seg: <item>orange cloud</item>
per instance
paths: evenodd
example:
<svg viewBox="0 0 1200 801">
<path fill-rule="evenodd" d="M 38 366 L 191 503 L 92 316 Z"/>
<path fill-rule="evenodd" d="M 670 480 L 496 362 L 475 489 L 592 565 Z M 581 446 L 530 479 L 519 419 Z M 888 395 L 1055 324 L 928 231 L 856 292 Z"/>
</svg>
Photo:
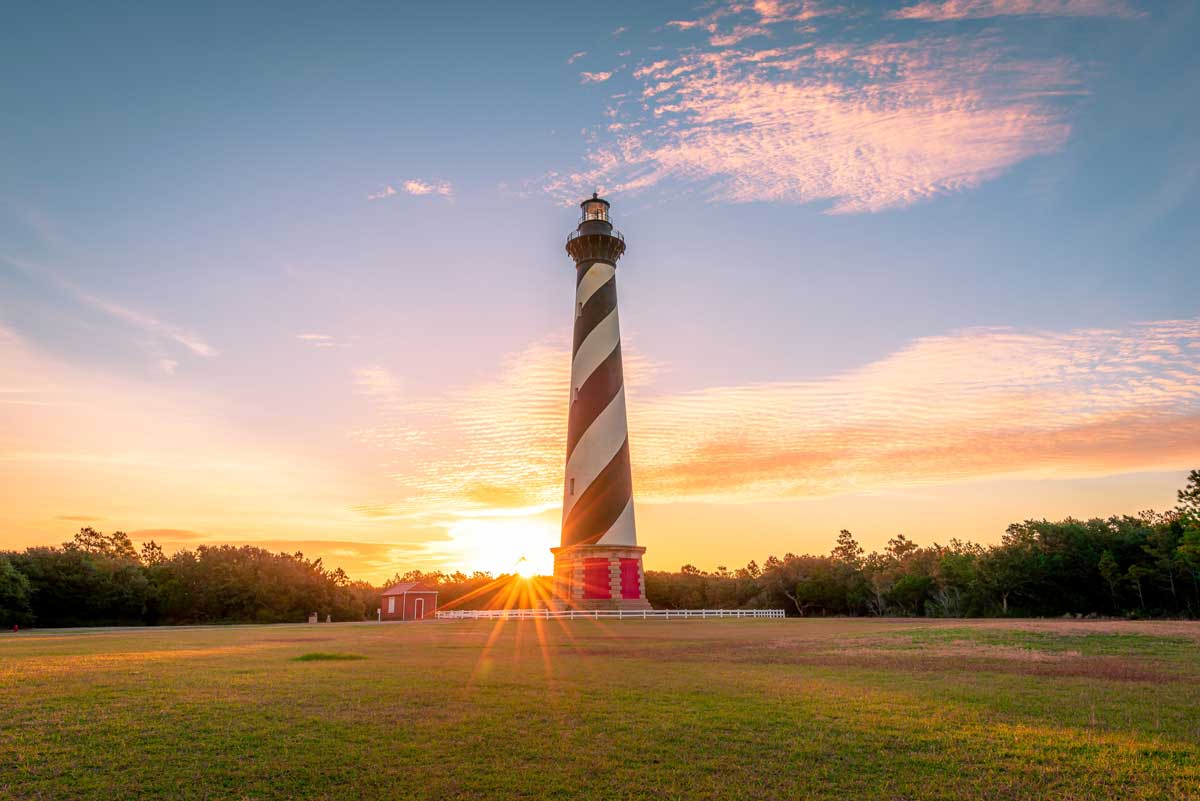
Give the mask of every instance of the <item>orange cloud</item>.
<svg viewBox="0 0 1200 801">
<path fill-rule="evenodd" d="M 511 355 L 489 379 L 434 395 L 415 395 L 383 365 L 360 369 L 352 389 L 364 400 L 366 418 L 349 425 L 331 420 L 328 449 L 314 452 L 315 430 L 294 441 L 271 441 L 221 422 L 219 402 L 162 385 L 107 377 L 54 363 L 0 328 L 0 394 L 8 427 L 0 448 L 0 522 L 11 546 L 62 541 L 81 523 L 96 520 L 172 548 L 207 542 L 257 542 L 267 547 L 326 554 L 355 574 L 381 579 L 400 568 L 479 564 L 465 559 L 483 547 L 494 569 L 553 542 L 561 491 L 570 360 L 565 333 Z M 820 379 L 666 392 L 655 383 L 662 369 L 627 339 L 624 347 L 635 491 L 644 505 L 696 501 L 726 504 L 957 487 L 992 478 L 1069 478 L 1194 467 L 1200 457 L 1200 319 L 1148 323 L 1115 330 L 1036 331 L 977 329 L 921 339 L 873 365 Z M 499 536 L 521 545 L 512 554 L 496 545 Z M 342 430 L 365 451 L 347 453 Z"/>
<path fill-rule="evenodd" d="M 713 389 L 666 398 L 632 401 L 635 469 L 644 489 L 661 498 L 703 497 L 739 499 L 815 495 L 895 485 L 942 483 L 995 476 L 1030 475 L 1068 477 L 1186 466 L 1200 456 L 1200 366 L 1194 346 L 1200 341 L 1200 320 L 1141 325 L 1124 331 L 1028 332 L 986 329 L 923 339 L 891 357 L 862 369 L 821 381 Z M 700 432 L 681 444 L 678 431 Z"/>
<path fill-rule="evenodd" d="M 722 387 L 674 394 L 653 391 L 654 366 L 628 347 L 631 443 L 637 495 L 642 502 L 774 500 L 1011 476 L 1078 477 L 1140 470 L 1185 468 L 1200 458 L 1200 319 L 1152 323 L 1121 330 L 1083 330 L 1062 333 L 980 329 L 921 339 L 890 357 L 861 369 L 819 380 Z M 413 404 L 424 419 L 410 421 L 428 434 L 428 445 L 406 450 L 393 477 L 411 493 L 409 512 L 471 508 L 553 508 L 560 499 L 569 358 L 561 348 L 540 343 L 511 358 L 498 378 L 429 403 Z"/>
</svg>

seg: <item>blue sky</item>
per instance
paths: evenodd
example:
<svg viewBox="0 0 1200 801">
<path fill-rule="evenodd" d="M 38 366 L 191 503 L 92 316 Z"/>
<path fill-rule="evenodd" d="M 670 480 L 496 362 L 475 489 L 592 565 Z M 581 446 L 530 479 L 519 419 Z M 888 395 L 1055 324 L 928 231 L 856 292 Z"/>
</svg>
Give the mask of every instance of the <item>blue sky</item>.
<svg viewBox="0 0 1200 801">
<path fill-rule="evenodd" d="M 463 562 L 483 539 L 552 540 L 565 408 L 571 267 L 561 248 L 580 196 L 600 187 L 631 246 L 619 272 L 639 518 L 649 566 L 743 561 L 773 551 L 825 550 L 842 525 L 874 545 L 901 530 L 918 539 L 996 539 L 1011 519 L 1165 508 L 1197 456 L 1200 137 L 1200 12 L 1195 4 L 1094 0 L 958 0 L 954 2 L 841 3 L 465 4 L 92 7 L 46 4 L 11 9 L 0 37 L 0 289 L 0 470 L 8 474 L 4 537 L 14 546 L 67 538 L 76 517 L 104 528 L 175 532 L 161 541 L 313 542 L 369 577 L 403 565 Z M 743 520 L 750 545 L 727 538 Z"/>
</svg>

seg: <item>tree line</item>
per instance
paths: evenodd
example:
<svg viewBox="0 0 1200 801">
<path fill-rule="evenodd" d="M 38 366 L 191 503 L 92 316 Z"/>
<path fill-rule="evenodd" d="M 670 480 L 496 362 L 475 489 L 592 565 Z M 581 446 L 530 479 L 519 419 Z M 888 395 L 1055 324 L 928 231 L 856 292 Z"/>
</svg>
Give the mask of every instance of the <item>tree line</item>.
<svg viewBox="0 0 1200 801">
<path fill-rule="evenodd" d="M 1000 543 L 988 547 L 960 541 L 922 546 L 898 534 L 882 552 L 865 553 L 852 534 L 843 530 L 829 556 L 786 554 L 731 571 L 723 566 L 710 573 L 687 564 L 677 572 L 646 571 L 646 596 L 656 608 L 785 608 L 791 615 L 962 616 L 1036 616 L 1087 615 L 1200 617 L 1200 470 L 1191 471 L 1175 510 L 1090 520 L 1030 521 L 1010 525 Z M 168 556 L 152 540 L 137 551 L 127 534 L 84 528 L 62 546 L 0 552 L 0 626 L 33 626 L 302 622 L 310 613 L 340 621 L 374 619 L 383 588 L 402 581 L 420 581 L 439 588 L 439 605 L 470 609 L 529 603 L 546 595 L 550 584 L 543 578 L 533 593 L 516 576 L 410 571 L 376 587 L 299 553 L 276 553 L 250 546 L 201 546 Z"/>
<path fill-rule="evenodd" d="M 1009 525 L 1001 542 L 990 547 L 951 539 L 949 545 L 920 546 L 900 534 L 881 552 L 865 553 L 850 531 L 842 530 L 830 555 L 824 556 L 787 554 L 731 571 L 723 566 L 710 573 L 686 564 L 679 572 L 646 571 L 646 594 L 653 606 L 667 608 L 786 608 L 791 615 L 879 615 L 949 617 L 970 616 L 1035 616 L 1090 615 L 1144 617 L 1200 617 L 1200 470 L 1194 470 L 1178 494 L 1179 506 L 1166 513 L 1151 512 L 1093 520 L 1031 521 Z"/>
<path fill-rule="evenodd" d="M 486 573 L 411 572 L 396 575 L 379 587 L 364 581 L 352 581 L 341 568 L 328 569 L 321 559 L 308 559 L 301 553 L 275 553 L 254 546 L 201 546 L 168 555 L 152 540 L 138 550 L 124 531 L 106 533 L 87 526 L 62 546 L 32 547 L 22 552 L 0 551 L 0 626 L 92 626 L 303 622 L 314 612 L 320 620 L 357 621 L 374 619 L 385 588 L 401 581 L 421 581 L 439 588 L 439 603 L 454 602 L 464 608 L 480 608 L 493 601 L 504 584 Z"/>
<path fill-rule="evenodd" d="M 0 621 L 3 625 L 80 626 L 159 624 L 300 622 L 313 612 L 339 620 L 361 620 L 378 591 L 368 583 L 351 581 L 340 568 L 327 569 L 321 559 L 309 560 L 300 553 L 276 553 L 250 546 L 202 546 L 167 556 L 154 541 L 147 542 L 138 552 L 125 532 L 104 533 L 89 527 L 81 529 L 71 541 L 59 547 L 34 547 L 21 552 L 0 552 Z"/>
</svg>

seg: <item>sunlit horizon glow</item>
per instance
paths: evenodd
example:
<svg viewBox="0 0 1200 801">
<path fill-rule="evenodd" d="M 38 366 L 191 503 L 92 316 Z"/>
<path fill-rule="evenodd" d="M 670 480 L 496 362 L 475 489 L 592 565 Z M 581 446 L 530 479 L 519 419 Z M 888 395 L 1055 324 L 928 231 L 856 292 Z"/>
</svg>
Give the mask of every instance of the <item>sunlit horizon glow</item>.
<svg viewBox="0 0 1200 801">
<path fill-rule="evenodd" d="M 68 30 L 36 6 L 13 14 L 14 47 L 0 53 L 6 73 L 42 76 L 1 89 L 15 109 L 0 181 L 0 549 L 64 542 L 84 524 L 158 542 L 170 551 L 207 544 L 247 544 L 316 557 L 376 583 L 414 569 L 545 576 L 559 532 L 570 360 L 571 266 L 561 248 L 582 197 L 603 190 L 630 245 L 617 276 L 638 532 L 648 569 L 735 566 L 773 554 L 829 551 L 839 528 L 850 528 L 870 550 L 901 531 L 916 541 L 998 541 L 1007 523 L 1027 518 L 1108 515 L 1169 508 L 1187 470 L 1200 466 L 1200 228 L 1200 156 L 1188 136 L 1200 112 L 1179 102 L 1195 81 L 1200 11 L 1125 0 L 762 0 L 713 3 L 613 4 L 602 32 L 520 6 L 480 9 L 476 29 L 445 8 L 379 10 L 380 19 L 349 19 L 335 8 L 315 8 L 283 39 L 271 13 L 245 12 L 241 33 L 214 27 L 211 44 L 237 56 L 215 65 L 180 34 L 212 21 L 193 9 L 155 9 L 123 24 L 93 8 Z M 360 46 L 330 49 L 319 71 L 296 54 L 344 29 Z"/>
<path fill-rule="evenodd" d="M 635 350 L 631 355 L 631 434 L 638 505 L 690 502 L 737 504 L 893 491 L 958 482 L 1021 477 L 1076 479 L 1124 472 L 1183 470 L 1200 459 L 1200 320 L 1147 323 L 1124 331 L 1022 332 L 1010 330 L 973 330 L 918 341 L 883 361 L 821 380 L 663 393 L 654 390 L 654 368 Z M 557 544 L 565 412 L 561 397 L 569 366 L 569 350 L 537 344 L 501 362 L 498 376 L 442 396 L 412 399 L 403 420 L 419 437 L 398 434 L 393 379 L 375 368 L 364 385 L 360 371 L 354 382 L 370 401 L 381 425 L 355 428 L 352 439 L 381 452 L 396 501 L 326 509 L 321 517 L 297 507 L 291 515 L 319 528 L 340 524 L 364 532 L 390 522 L 444 532 L 397 548 L 381 543 L 368 565 L 430 564 L 453 570 L 546 575 L 553 569 L 549 549 Z M 155 416 L 174 432 L 168 449 L 151 444 L 167 434 L 145 428 L 140 398 L 109 406 L 104 435 L 93 430 L 92 452 L 38 449 L 38 444 L 3 454 L 3 462 L 49 476 L 71 470 L 97 479 L 117 468 L 155 488 L 198 478 L 202 484 L 229 470 L 269 498 L 293 482 L 321 482 L 284 457 L 262 454 L 250 461 L 230 443 L 214 453 L 211 430 L 188 435 L 165 407 Z M 48 377 L 35 389 L 9 389 L 5 395 L 37 432 L 36 420 L 65 422 L 77 410 L 85 418 L 63 429 L 78 437 L 98 420 L 96 407 L 73 404 Z M 18 361 L 19 340 L 9 331 L 1 339 L 7 363 L 35 370 L 33 355 Z M 205 535 L 169 530 L 139 535 L 184 545 L 206 541 Z M 357 555 L 323 547 L 333 560 Z M 118 447 L 112 432 L 123 438 L 141 436 Z M 188 436 L 184 458 L 175 448 Z"/>
</svg>

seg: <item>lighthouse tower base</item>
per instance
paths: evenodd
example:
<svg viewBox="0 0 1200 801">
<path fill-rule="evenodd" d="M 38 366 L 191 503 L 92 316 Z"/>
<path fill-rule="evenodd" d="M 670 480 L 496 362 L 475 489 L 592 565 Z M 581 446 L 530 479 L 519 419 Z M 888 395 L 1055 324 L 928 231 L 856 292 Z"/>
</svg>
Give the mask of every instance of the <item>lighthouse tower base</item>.
<svg viewBox="0 0 1200 801">
<path fill-rule="evenodd" d="M 640 610 L 652 608 L 646 598 L 642 556 L 646 549 L 638 546 L 614 545 L 576 545 L 550 549 L 555 556 L 554 577 L 554 597 L 549 605 L 562 609 L 613 610 Z"/>
</svg>

